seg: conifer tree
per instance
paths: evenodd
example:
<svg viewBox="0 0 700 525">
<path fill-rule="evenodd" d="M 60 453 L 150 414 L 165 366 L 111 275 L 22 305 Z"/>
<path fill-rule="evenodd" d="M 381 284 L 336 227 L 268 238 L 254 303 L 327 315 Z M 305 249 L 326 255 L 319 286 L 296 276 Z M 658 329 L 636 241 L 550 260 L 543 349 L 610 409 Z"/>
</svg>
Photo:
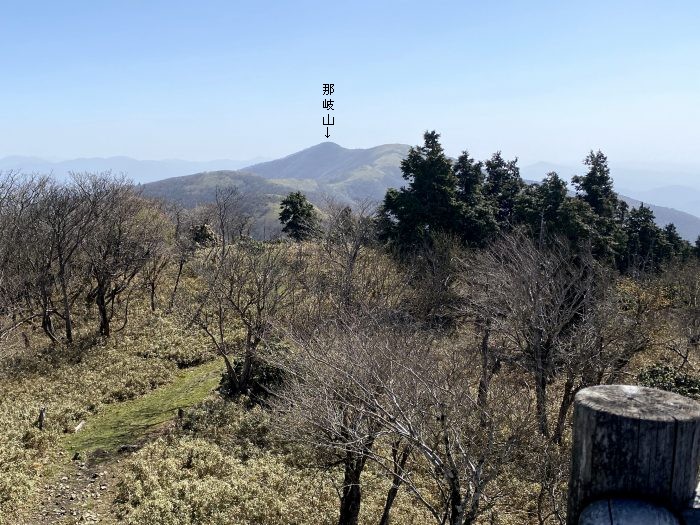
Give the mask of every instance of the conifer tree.
<svg viewBox="0 0 700 525">
<path fill-rule="evenodd" d="M 579 200 L 589 206 L 592 212 L 591 221 L 589 225 L 594 252 L 598 257 L 612 261 L 615 257 L 619 257 L 625 246 L 624 232 L 622 225 L 627 212 L 627 205 L 619 199 L 613 188 L 613 181 L 610 174 L 607 158 L 601 151 L 595 152 L 591 151 L 584 161 L 589 170 L 582 176 L 573 176 L 572 181 Z"/>
<path fill-rule="evenodd" d="M 409 185 L 398 190 L 392 189 L 387 191 L 380 214 L 380 224 L 382 228 L 382 237 L 393 242 L 401 249 L 414 247 L 425 241 L 430 241 L 433 235 L 439 232 L 455 233 L 459 230 L 460 208 L 457 198 L 457 182 L 451 161 L 446 155 L 439 141 L 440 134 L 432 131 L 424 133 L 424 145 L 412 147 L 401 165 L 402 175 Z"/>
<path fill-rule="evenodd" d="M 525 185 L 520 176 L 517 164 L 517 158 L 511 161 L 506 161 L 499 150 L 490 159 L 485 162 L 487 177 L 484 187 L 486 197 L 490 200 L 495 209 L 496 220 L 502 229 L 508 229 L 514 218 L 514 210 L 517 197 Z"/>
<path fill-rule="evenodd" d="M 629 212 L 625 226 L 627 237 L 626 259 L 623 270 L 646 271 L 658 271 L 661 260 L 660 255 L 663 251 L 663 239 L 661 230 L 655 223 L 655 217 L 651 209 L 641 204 L 638 208 L 634 208 Z"/>
<path fill-rule="evenodd" d="M 462 239 L 469 244 L 482 246 L 492 238 L 498 230 L 495 214 L 495 208 L 490 201 L 485 198 L 484 193 L 485 176 L 482 169 L 484 163 L 475 161 L 465 149 L 457 160 L 454 166 L 454 170 L 457 181 L 457 197 L 461 205 L 461 222 L 460 231 Z"/>
<path fill-rule="evenodd" d="M 566 238 L 573 244 L 580 244 L 590 237 L 589 225 L 593 220 L 593 213 L 589 205 L 576 199 L 571 198 L 568 194 L 566 182 L 558 176 L 557 172 L 549 172 L 541 183 L 525 187 L 516 199 L 515 216 L 516 223 L 526 225 L 536 237 L 547 236 L 562 236 Z"/>
<path fill-rule="evenodd" d="M 583 176 L 573 176 L 572 181 L 577 191 L 579 198 L 588 203 L 596 214 L 601 217 L 612 219 L 615 215 L 619 200 L 613 188 L 613 181 L 610 174 L 607 158 L 601 151 L 595 152 L 591 151 L 584 161 L 584 163 L 588 168 L 588 172 Z"/>
<path fill-rule="evenodd" d="M 685 258 L 691 253 L 691 247 L 690 243 L 683 239 L 678 232 L 675 224 L 669 223 L 661 230 L 664 250 L 662 254 L 663 260 L 669 260 L 675 258 Z"/>
<path fill-rule="evenodd" d="M 318 217 L 313 205 L 308 200 L 304 194 L 300 192 L 292 192 L 285 197 L 281 203 L 281 211 L 279 217 L 280 222 L 284 225 L 282 231 L 291 238 L 297 241 L 305 240 L 311 237 L 316 230 L 318 222 Z"/>
</svg>

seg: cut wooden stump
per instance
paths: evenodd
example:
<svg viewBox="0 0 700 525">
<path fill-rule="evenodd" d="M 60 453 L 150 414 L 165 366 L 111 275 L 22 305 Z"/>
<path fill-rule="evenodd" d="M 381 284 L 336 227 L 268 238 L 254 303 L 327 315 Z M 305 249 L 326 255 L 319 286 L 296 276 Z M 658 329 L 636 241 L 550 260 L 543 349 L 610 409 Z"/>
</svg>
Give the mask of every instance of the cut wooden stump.
<svg viewBox="0 0 700 525">
<path fill-rule="evenodd" d="M 578 393 L 575 400 L 573 446 L 567 524 L 577 525 L 583 509 L 594 502 L 616 498 L 628 498 L 664 506 L 680 515 L 691 503 L 695 494 L 699 462 L 698 446 L 700 442 L 700 403 L 673 393 L 644 387 L 620 385 L 604 385 L 587 388 Z"/>
<path fill-rule="evenodd" d="M 623 499 L 599 500 L 586 507 L 581 514 L 578 525 L 680 525 L 678 519 L 669 511 L 665 508 L 643 501 Z"/>
</svg>

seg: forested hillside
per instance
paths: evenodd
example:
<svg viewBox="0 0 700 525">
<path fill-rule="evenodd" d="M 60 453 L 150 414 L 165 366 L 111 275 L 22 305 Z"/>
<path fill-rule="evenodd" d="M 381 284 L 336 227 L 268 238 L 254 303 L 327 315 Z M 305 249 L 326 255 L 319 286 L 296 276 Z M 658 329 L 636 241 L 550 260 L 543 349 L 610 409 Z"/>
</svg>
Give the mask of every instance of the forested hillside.
<svg viewBox="0 0 700 525">
<path fill-rule="evenodd" d="M 286 193 L 297 190 L 304 192 L 312 202 L 321 207 L 330 199 L 352 205 L 367 201 L 381 202 L 388 188 L 397 188 L 405 184 L 401 174 L 401 162 L 409 150 L 408 145 L 390 144 L 367 149 L 347 149 L 333 143 L 323 143 L 276 160 L 250 166 L 238 171 L 223 171 L 205 172 L 183 177 L 174 177 L 143 185 L 144 195 L 173 200 L 190 207 L 200 204 L 213 202 L 215 187 L 236 186 L 251 202 L 251 210 L 261 223 L 266 221 L 269 233 L 270 223 L 274 221 L 274 210 Z M 675 225 L 679 234 L 686 240 L 694 241 L 700 233 L 700 218 L 685 212 L 655 204 L 654 200 L 642 202 L 620 194 L 620 199 L 628 204 L 630 208 L 638 208 L 643 204 L 653 212 L 657 226 L 664 227 L 671 222 Z M 523 171 L 523 183 L 538 184 L 549 173 L 557 169 L 555 165 L 540 164 L 521 168 L 516 158 L 513 166 Z M 582 164 L 581 169 L 562 168 L 558 175 L 568 182 L 573 173 L 580 173 L 587 168 Z"/>
</svg>

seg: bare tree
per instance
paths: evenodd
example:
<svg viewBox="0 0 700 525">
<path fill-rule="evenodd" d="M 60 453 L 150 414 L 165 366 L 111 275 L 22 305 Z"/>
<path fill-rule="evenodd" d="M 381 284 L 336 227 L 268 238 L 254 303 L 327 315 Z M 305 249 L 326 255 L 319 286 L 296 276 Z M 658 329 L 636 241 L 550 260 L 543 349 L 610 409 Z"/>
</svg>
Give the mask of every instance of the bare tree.
<svg viewBox="0 0 700 525">
<path fill-rule="evenodd" d="M 54 263 L 56 256 L 56 247 L 50 227 L 45 223 L 46 208 L 48 201 L 47 195 L 51 190 L 51 181 L 47 178 L 41 178 L 36 180 L 32 202 L 28 206 L 24 224 L 19 232 L 16 263 L 20 265 L 17 269 L 24 278 L 26 294 L 28 301 L 35 304 L 36 309 L 40 315 L 42 329 L 52 343 L 60 342 L 54 330 L 52 317 L 55 311 L 53 297 L 55 286 L 54 271 Z"/>
<path fill-rule="evenodd" d="M 298 246 L 294 259 L 299 267 L 294 270 L 303 291 L 303 301 L 295 306 L 294 321 L 298 328 L 302 325 L 310 326 L 329 318 L 336 318 L 354 310 L 375 311 L 377 316 L 398 315 L 411 291 L 406 273 L 397 266 L 390 255 L 374 242 L 374 220 L 371 206 L 367 203 L 354 211 L 349 208 L 331 203 L 326 207 L 319 235 L 319 243 Z"/>
<path fill-rule="evenodd" d="M 33 213 L 37 200 L 46 183 L 44 178 L 33 176 L 23 176 L 16 172 L 0 173 L 0 317 L 3 321 L 0 325 L 0 338 L 4 337 L 22 325 L 41 315 L 35 307 L 34 300 L 36 288 L 30 272 L 27 249 L 32 248 L 25 227 Z"/>
<path fill-rule="evenodd" d="M 324 210 L 324 217 L 319 234 L 325 262 L 333 269 L 331 275 L 335 278 L 332 284 L 337 290 L 341 303 L 346 306 L 350 306 L 364 290 L 358 290 L 357 276 L 358 266 L 362 265 L 365 253 L 375 240 L 374 207 L 369 201 L 361 202 L 354 210 L 348 206 L 341 205 L 329 200 Z"/>
<path fill-rule="evenodd" d="M 148 259 L 142 270 L 143 279 L 149 293 L 151 311 L 155 312 L 157 308 L 157 289 L 163 277 L 165 270 L 172 262 L 178 247 L 176 237 L 178 224 L 173 224 L 167 212 L 167 206 L 163 203 L 151 203 L 150 213 L 154 221 L 159 224 L 160 235 L 154 236 L 151 243 Z M 179 280 L 184 260 L 178 271 L 177 279 Z M 184 253 L 180 251 L 180 261 Z"/>
<path fill-rule="evenodd" d="M 671 327 L 669 334 L 665 339 L 665 347 L 678 361 L 678 368 L 687 368 L 696 369 L 700 364 L 700 262 L 697 258 L 681 263 L 677 263 L 664 273 L 662 279 L 662 284 L 666 286 L 670 293 L 670 302 L 666 317 Z"/>
<path fill-rule="evenodd" d="M 588 250 L 575 251 L 564 241 L 554 240 L 546 245 L 536 243 L 528 237 L 517 232 L 502 238 L 492 246 L 466 261 L 464 280 L 466 284 L 465 294 L 478 323 L 488 330 L 485 334 L 500 340 L 496 345 L 497 357 L 490 357 L 487 345 L 482 353 L 483 362 L 507 359 L 525 367 L 532 375 L 535 387 L 537 416 L 540 433 L 545 436 L 551 435 L 547 409 L 548 405 L 547 388 L 552 379 L 575 361 L 573 349 L 578 343 L 579 355 L 586 355 L 590 347 L 580 347 L 588 340 L 580 337 L 575 344 L 575 336 L 594 306 L 599 287 L 604 287 L 605 278 Z M 576 371 L 580 372 L 584 364 L 578 359 Z M 571 406 L 567 396 L 565 411 Z"/>
<path fill-rule="evenodd" d="M 430 496 L 424 493 L 410 476 L 404 476 L 405 483 L 433 515 L 437 523 L 472 524 L 502 497 L 494 483 L 518 452 L 530 428 L 526 385 L 520 382 L 491 382 L 488 396 L 479 401 L 479 380 L 474 353 L 451 342 L 445 345 L 427 345 L 415 351 L 396 355 L 393 370 L 394 374 L 382 396 L 374 398 L 373 413 L 384 429 L 408 442 L 430 467 L 423 472 L 433 478 L 438 504 L 431 503 Z"/>
<path fill-rule="evenodd" d="M 172 255 L 176 262 L 177 266 L 177 270 L 174 284 L 170 296 L 168 307 L 169 313 L 173 310 L 179 285 L 185 265 L 194 256 L 197 246 L 193 239 L 191 230 L 193 226 L 192 219 L 192 214 L 187 212 L 182 206 L 176 203 L 171 203 L 167 210 L 172 222 L 174 225 L 174 246 L 172 246 Z"/>
<path fill-rule="evenodd" d="M 488 397 L 480 407 L 477 401 L 479 384 L 471 352 L 451 341 L 443 345 L 432 341 L 430 336 L 404 325 L 385 325 L 370 317 L 348 317 L 319 326 L 298 342 L 299 351 L 289 353 L 287 367 L 289 380 L 276 401 L 282 415 L 281 430 L 293 439 L 311 444 L 344 467 L 344 481 L 341 496 L 341 523 L 355 523 L 361 497 L 361 474 L 368 460 L 388 471 L 394 481 L 385 509 L 387 517 L 399 486 L 404 484 L 435 518 L 436 523 L 471 524 L 499 498 L 492 485 L 516 452 L 520 441 L 529 427 L 526 388 L 518 383 L 491 389 Z M 414 477 L 414 470 L 433 480 L 432 489 L 427 494 Z M 410 469 L 405 463 L 413 453 L 420 458 Z"/>
<path fill-rule="evenodd" d="M 252 386 L 253 372 L 257 362 L 259 348 L 274 324 L 293 302 L 295 290 L 295 278 L 291 263 L 289 246 L 284 243 L 264 243 L 251 240 L 243 240 L 229 246 L 220 256 L 201 261 L 196 270 L 206 283 L 206 287 L 197 301 L 200 305 L 192 316 L 192 322 L 207 333 L 225 362 L 231 391 L 237 393 L 248 393 Z M 241 372 L 237 373 L 229 357 L 233 344 L 228 328 L 232 322 L 243 326 L 245 333 L 241 355 Z"/>
<path fill-rule="evenodd" d="M 37 219 L 39 223 L 44 223 L 49 235 L 47 246 L 50 246 L 55 258 L 55 279 L 60 289 L 62 318 L 64 323 L 66 342 L 73 343 L 73 325 L 72 306 L 84 290 L 83 283 L 79 282 L 79 286 L 73 287 L 75 276 L 82 277 L 83 266 L 82 261 L 77 261 L 79 254 L 79 248 L 94 220 L 94 210 L 84 204 L 74 185 L 61 185 L 53 183 L 44 197 L 44 201 Z"/>
<path fill-rule="evenodd" d="M 231 187 L 217 187 L 215 193 L 215 199 L 214 203 L 211 207 L 216 223 L 221 240 L 221 247 L 222 253 L 225 252 L 227 245 L 244 236 L 248 231 L 251 225 L 251 216 L 246 210 L 245 204 L 246 198 L 236 186 Z"/>
<path fill-rule="evenodd" d="M 115 300 L 126 290 L 148 261 L 154 248 L 160 241 L 162 229 L 161 215 L 154 212 L 147 202 L 137 195 L 133 187 L 122 179 L 114 178 L 108 174 L 76 176 L 75 183 L 82 197 L 93 210 L 94 220 L 88 233 L 81 244 L 81 248 L 88 262 L 94 285 L 87 298 L 97 304 L 100 321 L 99 333 L 104 336 L 109 336 L 111 332 L 110 324 L 115 312 Z"/>
<path fill-rule="evenodd" d="M 78 249 L 90 219 L 87 215 L 71 186 L 59 184 L 47 177 L 38 176 L 22 177 L 14 176 L 4 180 L 8 189 L 3 198 L 5 204 L 14 203 L 5 209 L 2 248 L 5 259 L 3 266 L 6 270 L 5 278 L 14 273 L 14 283 L 22 283 L 24 303 L 28 311 L 32 311 L 34 316 L 41 318 L 42 329 L 52 342 L 59 343 L 59 338 L 54 329 L 53 316 L 57 315 L 64 320 L 66 342 L 73 341 L 73 326 L 71 308 L 81 291 L 81 286 L 72 287 L 75 274 L 80 274 L 81 265 L 76 261 Z M 56 302 L 56 295 L 60 295 L 60 307 Z"/>
<path fill-rule="evenodd" d="M 298 350 L 278 357 L 276 364 L 285 370 L 288 378 L 282 390 L 277 392 L 273 403 L 278 415 L 278 429 L 288 439 L 313 446 L 318 467 L 325 468 L 338 466 L 342 468 L 343 478 L 338 490 L 340 501 L 338 525 L 357 525 L 362 499 L 362 475 L 368 461 L 378 460 L 381 456 L 373 450 L 384 429 L 372 412 L 370 391 L 374 396 L 384 389 L 384 384 L 390 380 L 391 365 L 382 358 L 399 350 L 406 337 L 400 332 L 383 328 L 369 320 L 359 325 L 357 319 L 347 316 L 340 320 L 332 320 L 317 326 L 309 333 L 292 337 L 296 342 Z M 406 447 L 401 440 L 394 439 L 391 443 L 395 470 L 394 483 L 387 496 L 382 523 L 388 523 L 391 508 L 403 478 L 401 474 L 410 453 L 410 447 Z M 379 461 L 384 466 L 386 457 Z"/>
</svg>

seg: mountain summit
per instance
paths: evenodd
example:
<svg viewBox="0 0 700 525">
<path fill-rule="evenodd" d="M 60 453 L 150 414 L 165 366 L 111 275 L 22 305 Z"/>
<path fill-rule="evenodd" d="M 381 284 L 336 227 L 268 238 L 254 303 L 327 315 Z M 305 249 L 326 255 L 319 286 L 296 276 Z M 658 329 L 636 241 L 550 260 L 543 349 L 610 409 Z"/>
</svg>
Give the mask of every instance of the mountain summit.
<svg viewBox="0 0 700 525">
<path fill-rule="evenodd" d="M 404 182 L 401 176 L 400 165 L 410 146 L 401 144 L 388 144 L 366 149 L 350 149 L 344 148 L 333 142 L 324 142 L 279 159 L 246 167 L 243 171 L 255 174 L 280 184 L 291 185 L 311 193 L 329 194 L 342 200 L 353 201 L 365 198 L 380 199 L 388 187 L 398 187 Z"/>
</svg>

